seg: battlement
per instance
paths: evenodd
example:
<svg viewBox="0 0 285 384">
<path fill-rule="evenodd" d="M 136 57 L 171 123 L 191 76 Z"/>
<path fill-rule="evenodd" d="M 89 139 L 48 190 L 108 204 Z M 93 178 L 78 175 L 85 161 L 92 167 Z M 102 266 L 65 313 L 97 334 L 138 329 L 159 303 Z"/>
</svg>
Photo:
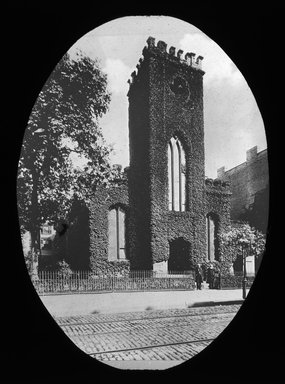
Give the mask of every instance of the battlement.
<svg viewBox="0 0 285 384">
<path fill-rule="evenodd" d="M 222 181 L 219 179 L 214 179 L 209 178 L 205 179 L 205 186 L 206 186 L 208 190 L 215 191 L 220 191 L 229 192 L 229 187 L 230 185 L 229 181 Z"/>
<path fill-rule="evenodd" d="M 152 53 L 156 54 L 160 56 L 163 55 L 167 59 L 171 61 L 179 63 L 186 66 L 186 67 L 190 67 L 198 71 L 203 75 L 205 73 L 202 69 L 202 63 L 203 57 L 199 55 L 196 58 L 196 54 L 192 52 L 188 52 L 183 56 L 184 51 L 180 49 L 176 52 L 176 47 L 171 46 L 167 52 L 167 44 L 163 41 L 159 41 L 155 45 L 155 38 L 149 37 L 146 42 L 147 42 L 147 46 L 144 47 L 143 52 L 143 57 L 139 61 L 136 67 L 138 69 L 132 72 L 131 77 L 128 81 L 129 84 L 132 84 L 135 80 L 139 70 L 144 60 L 144 58 L 147 54 Z"/>
<path fill-rule="evenodd" d="M 155 38 L 151 37 L 150 36 L 147 40 L 147 47 L 144 48 L 143 52 L 145 52 L 149 50 L 155 51 L 166 55 L 171 59 L 173 59 L 193 68 L 201 70 L 202 68 L 202 63 L 203 57 L 199 55 L 196 59 L 196 54 L 192 52 L 188 52 L 184 55 L 184 59 L 183 56 L 183 50 L 179 49 L 176 54 L 176 48 L 172 46 L 170 47 L 168 51 L 167 50 L 167 44 L 163 41 L 158 41 L 156 46 L 155 43 Z"/>
<path fill-rule="evenodd" d="M 245 171 L 248 167 L 253 165 L 256 161 L 267 161 L 267 149 L 261 150 L 263 151 L 258 152 L 258 148 L 259 147 L 255 146 L 246 151 L 246 161 L 228 170 L 225 170 L 225 166 L 221 167 L 217 169 L 217 178 L 222 179 L 232 177 L 232 176 L 237 174 L 237 172 L 245 172 Z"/>
</svg>

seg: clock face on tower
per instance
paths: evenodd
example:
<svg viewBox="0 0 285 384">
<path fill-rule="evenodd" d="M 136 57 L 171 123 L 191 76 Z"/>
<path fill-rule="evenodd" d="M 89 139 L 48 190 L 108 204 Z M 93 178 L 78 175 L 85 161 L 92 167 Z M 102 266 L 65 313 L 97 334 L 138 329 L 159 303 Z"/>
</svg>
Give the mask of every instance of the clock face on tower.
<svg viewBox="0 0 285 384">
<path fill-rule="evenodd" d="M 189 88 L 187 83 L 185 79 L 179 76 L 175 76 L 170 83 L 170 88 L 173 93 L 178 96 L 185 98 L 185 99 L 188 98 L 190 91 L 189 93 Z"/>
</svg>

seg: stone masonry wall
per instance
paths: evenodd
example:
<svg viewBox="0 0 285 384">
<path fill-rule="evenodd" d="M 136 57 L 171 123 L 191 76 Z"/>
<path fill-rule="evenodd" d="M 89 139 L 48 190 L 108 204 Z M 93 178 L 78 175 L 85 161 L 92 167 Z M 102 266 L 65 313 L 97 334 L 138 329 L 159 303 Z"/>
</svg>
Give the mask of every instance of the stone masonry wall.
<svg viewBox="0 0 285 384">
<path fill-rule="evenodd" d="M 58 240 L 61 242 L 63 249 L 62 248 L 63 256 L 70 265 L 73 270 L 90 270 L 90 261 L 89 246 L 90 242 L 89 223 L 89 211 L 85 204 L 81 202 L 75 201 L 72 207 L 71 211 L 69 215 L 69 224 L 65 234 L 62 236 L 57 235 Z"/>
<path fill-rule="evenodd" d="M 230 225 L 230 211 L 231 205 L 230 201 L 231 197 L 231 193 L 229 189 L 229 182 L 222 182 L 219 180 L 205 179 L 205 217 L 209 214 L 213 214 L 217 219 L 217 234 L 221 233 L 224 230 Z M 222 260 L 223 258 L 222 250 L 218 241 L 217 242 L 217 252 L 219 256 L 219 260 Z"/>
<path fill-rule="evenodd" d="M 115 273 L 113 272 L 124 274 L 129 271 L 129 260 L 122 260 L 108 261 L 108 213 L 110 208 L 116 205 L 120 205 L 126 213 L 126 245 L 127 257 L 128 259 L 129 245 L 128 229 L 129 223 L 128 192 L 128 188 L 127 183 L 120 183 L 122 184 L 112 186 L 108 188 L 101 187 L 101 188 L 97 190 L 89 206 L 90 214 L 89 218 L 90 236 L 90 266 L 93 271 L 99 274 Z"/>
<path fill-rule="evenodd" d="M 231 193 L 228 182 L 222 182 L 216 178 L 215 180 L 209 179 L 205 179 L 205 214 L 213 213 L 221 219 L 219 220 L 227 225 L 230 223 Z"/>
<path fill-rule="evenodd" d="M 129 90 L 129 133 L 130 151 L 129 184 L 130 227 L 133 234 L 130 239 L 130 256 L 131 268 L 144 270 L 151 269 L 150 230 L 150 212 L 149 189 L 149 160 L 148 151 L 150 138 L 149 133 L 149 86 L 148 88 L 149 69 L 145 62 L 143 63 L 140 72 L 140 78 L 136 79 L 136 85 Z"/>
<path fill-rule="evenodd" d="M 133 201 L 137 201 L 140 205 L 135 207 L 137 215 L 141 217 L 140 227 L 148 236 L 141 244 L 147 249 L 149 241 L 151 264 L 167 260 L 169 256 L 169 242 L 179 237 L 183 238 L 191 243 L 192 253 L 191 257 L 193 261 L 205 256 L 205 248 L 204 187 L 204 138 L 203 115 L 203 94 L 202 77 L 204 73 L 201 69 L 181 62 L 181 53 L 174 54 L 173 47 L 166 53 L 166 43 L 158 42 L 156 47 L 153 40 L 149 39 L 148 45 L 143 52 L 144 58 L 140 63 L 137 75 L 133 76 L 129 94 L 130 104 L 130 136 L 131 154 L 135 160 L 130 165 L 134 184 L 140 184 L 144 179 L 144 192 L 138 199 L 130 193 L 130 206 L 133 207 Z M 178 212 L 168 211 L 167 145 L 172 135 L 177 135 L 182 143 L 185 152 L 187 173 L 186 200 L 187 207 L 186 212 Z M 184 79 L 190 92 L 186 96 L 173 92 L 172 83 L 177 76 Z M 144 140 L 134 137 L 137 132 L 144 136 Z M 143 174 L 133 171 L 135 167 L 142 170 Z M 135 103 L 138 97 L 142 98 L 140 103 Z M 140 155 L 137 158 L 137 149 Z"/>
<path fill-rule="evenodd" d="M 188 257 L 189 265 L 206 260 L 206 214 L 213 213 L 218 217 L 219 229 L 224 228 L 230 221 L 230 194 L 226 183 L 204 180 L 204 134 L 203 111 L 203 72 L 201 68 L 201 56 L 196 59 L 194 54 L 188 53 L 182 59 L 182 51 L 175 52 L 175 48 L 171 47 L 167 53 L 164 41 L 156 44 L 153 38 L 149 38 L 139 63 L 137 72 L 133 72 L 128 95 L 129 101 L 130 166 L 128 172 L 128 182 L 108 188 L 102 188 L 97 191 L 89 207 L 90 243 L 90 268 L 103 274 L 112 269 L 124 274 L 129 268 L 143 270 L 152 269 L 154 264 L 169 260 L 170 244 L 173 240 L 182 238 L 190 245 Z M 172 136 L 178 137 L 184 149 L 186 162 L 186 212 L 168 211 L 168 170 L 167 149 L 168 143 Z M 126 262 L 108 260 L 108 212 L 110 208 L 119 203 L 126 211 L 126 240 L 127 258 Z"/>
</svg>

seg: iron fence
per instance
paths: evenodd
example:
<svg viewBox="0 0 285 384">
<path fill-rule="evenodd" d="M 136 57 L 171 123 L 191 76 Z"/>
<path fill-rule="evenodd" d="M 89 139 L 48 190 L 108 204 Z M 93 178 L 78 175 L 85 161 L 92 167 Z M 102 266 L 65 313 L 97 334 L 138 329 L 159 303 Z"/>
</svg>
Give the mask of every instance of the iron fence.
<svg viewBox="0 0 285 384">
<path fill-rule="evenodd" d="M 38 274 L 38 278 L 34 283 L 37 292 L 41 295 L 57 293 L 79 293 L 113 291 L 135 291 L 168 290 L 191 290 L 195 289 L 195 275 L 194 271 L 185 271 L 162 273 L 151 271 L 132 271 L 125 275 L 121 275 L 118 273 L 102 275 L 97 275 L 90 271 L 76 271 L 69 275 L 64 275 L 59 272 L 51 271 L 43 271 Z"/>
</svg>

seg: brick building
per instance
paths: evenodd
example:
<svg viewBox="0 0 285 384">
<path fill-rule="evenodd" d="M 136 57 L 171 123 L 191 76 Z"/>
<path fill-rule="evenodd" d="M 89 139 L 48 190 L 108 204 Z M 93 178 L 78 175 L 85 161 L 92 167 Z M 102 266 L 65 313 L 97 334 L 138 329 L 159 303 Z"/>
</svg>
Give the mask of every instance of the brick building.
<svg viewBox="0 0 285 384">
<path fill-rule="evenodd" d="M 218 168 L 217 175 L 218 179 L 222 181 L 226 181 L 230 183 L 230 189 L 232 193 L 231 200 L 231 220 L 243 220 L 248 221 L 251 225 L 265 233 L 266 232 L 268 217 L 269 195 L 269 180 L 268 167 L 267 148 L 259 152 L 258 151 L 257 145 L 246 152 L 246 161 L 239 165 L 229 170 L 225 171 L 225 167 Z"/>
<path fill-rule="evenodd" d="M 98 271 L 135 269 L 139 270 L 172 271 L 180 271 L 192 269 L 197 262 L 209 260 L 220 260 L 221 254 L 217 234 L 230 222 L 230 193 L 228 183 L 220 180 L 205 179 L 203 100 L 203 71 L 201 67 L 202 57 L 189 52 L 184 56 L 182 51 L 171 47 L 167 51 L 167 45 L 162 40 L 155 44 L 155 38 L 149 37 L 136 71 L 132 73 L 128 91 L 129 105 L 130 165 L 126 171 L 123 179 L 114 183 L 108 188 L 99 188 L 87 208 L 88 220 L 83 219 L 88 237 L 88 250 L 83 259 L 89 260 L 89 267 Z M 77 266 L 78 253 L 74 254 L 72 247 L 68 253 L 71 265 Z M 80 226 L 80 219 L 69 233 L 70 238 Z M 73 243 L 82 243 L 79 239 Z"/>
</svg>

